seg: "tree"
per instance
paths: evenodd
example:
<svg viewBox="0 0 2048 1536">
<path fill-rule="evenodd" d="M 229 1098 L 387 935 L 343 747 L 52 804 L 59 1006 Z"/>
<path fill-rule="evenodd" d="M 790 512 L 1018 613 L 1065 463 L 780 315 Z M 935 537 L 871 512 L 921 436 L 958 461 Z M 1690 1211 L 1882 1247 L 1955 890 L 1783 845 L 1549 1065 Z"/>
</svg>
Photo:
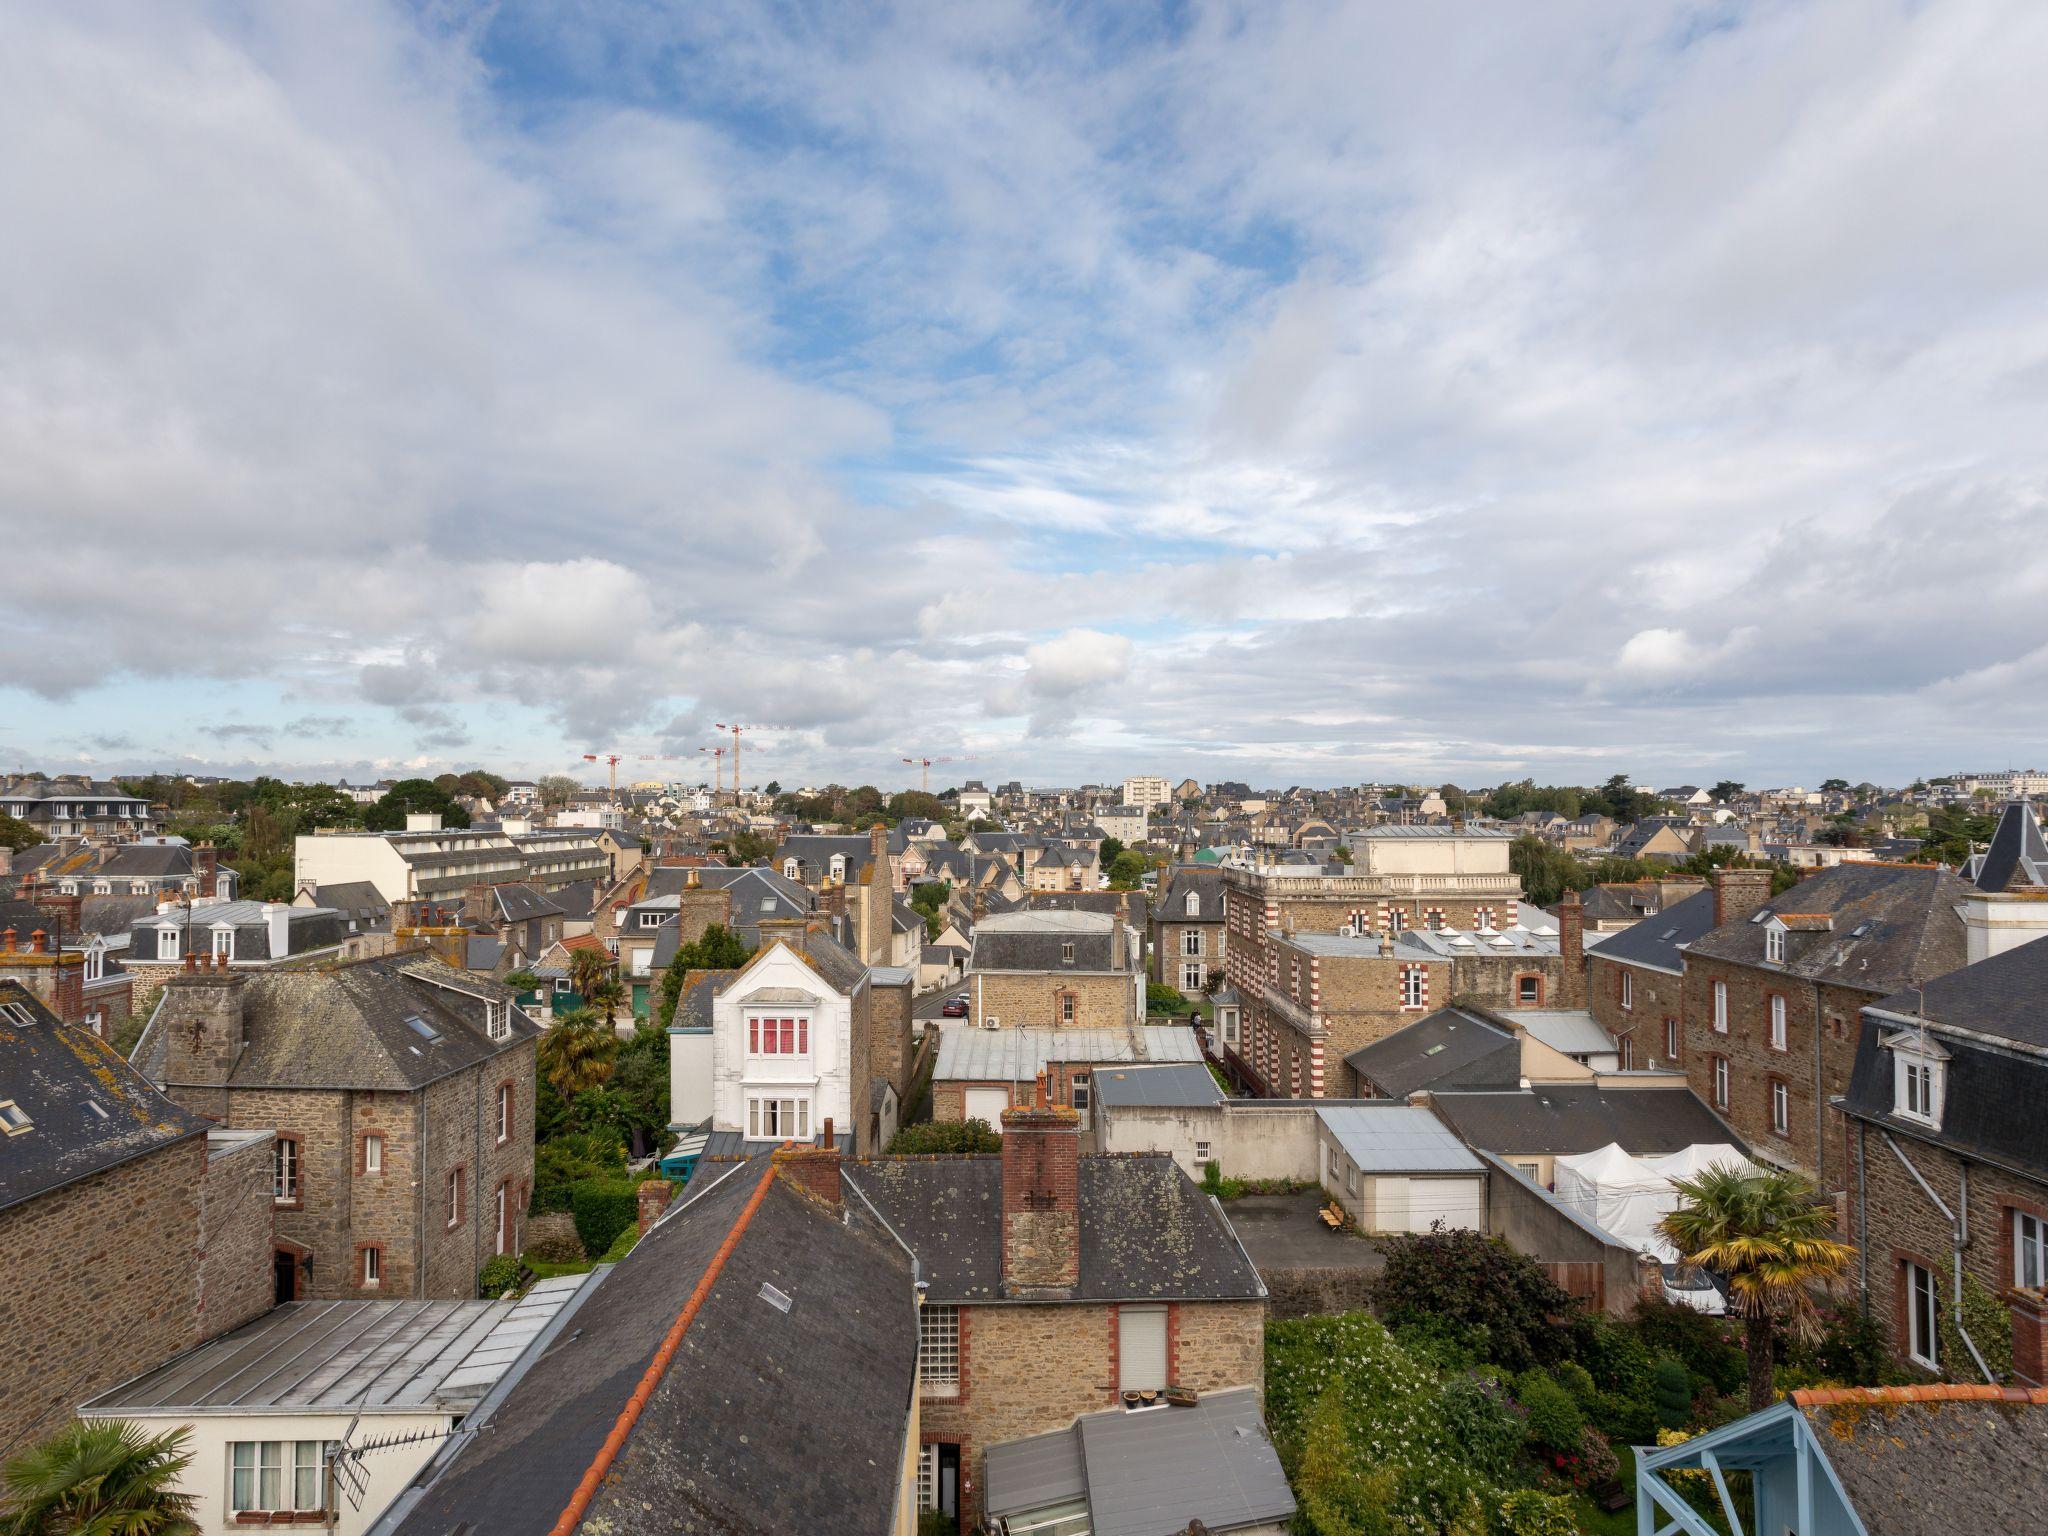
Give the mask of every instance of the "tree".
<svg viewBox="0 0 2048 1536">
<path fill-rule="evenodd" d="M 651 1021 L 642 1024 L 621 1048 L 606 1087 L 622 1106 L 626 1126 L 640 1137 L 650 1136 L 666 1128 L 670 1120 L 670 1083 L 669 1041 L 665 1025 Z"/>
<path fill-rule="evenodd" d="M 1522 834 L 1510 845 L 1510 868 L 1520 878 L 1526 901 L 1546 907 L 1561 899 L 1566 890 L 1582 890 L 1594 883 L 1594 876 L 1581 861 L 1565 850 L 1554 846 L 1534 834 Z"/>
<path fill-rule="evenodd" d="M 779 795 L 782 793 L 781 787 L 778 781 L 774 780 L 770 780 L 764 788 L 764 792 L 771 797 Z"/>
<path fill-rule="evenodd" d="M 563 1013 L 543 1034 L 537 1048 L 538 1068 L 561 1097 L 573 1103 L 579 1094 L 606 1082 L 619 1047 L 617 1036 L 588 1009 L 576 1009 Z"/>
<path fill-rule="evenodd" d="M 951 894 L 950 882 L 931 880 L 913 886 L 910 895 L 910 904 L 925 920 L 928 942 L 936 940 L 944 925 L 944 913 Z"/>
<path fill-rule="evenodd" d="M 154 1435 L 125 1420 L 92 1419 L 72 1421 L 39 1445 L 12 1457 L 5 1467 L 5 1482 L 12 1510 L 0 1518 L 0 1531 L 9 1536 L 56 1536 L 60 1533 L 88 1533 L 92 1536 L 192 1536 L 199 1528 L 192 1518 L 193 1496 L 174 1491 L 175 1482 L 192 1460 L 189 1429 L 181 1428 Z"/>
<path fill-rule="evenodd" d="M 984 1120 L 977 1118 L 963 1121 L 930 1121 L 900 1128 L 887 1146 L 887 1155 L 918 1155 L 1001 1152 L 1002 1136 Z"/>
<path fill-rule="evenodd" d="M 602 950 L 580 948 L 570 951 L 569 976 L 572 990 L 592 1007 L 599 1006 L 594 994 L 612 971 L 612 958 Z"/>
<path fill-rule="evenodd" d="M 1556 1319 L 1577 1320 L 1580 1304 L 1553 1282 L 1543 1268 L 1498 1237 L 1469 1229 L 1433 1229 L 1430 1233 L 1381 1239 L 1386 1265 L 1374 1285 L 1375 1309 L 1389 1328 L 1405 1324 L 1485 1330 L 1487 1359 L 1517 1372 L 1568 1357 L 1573 1337 Z"/>
<path fill-rule="evenodd" d="M 1725 803 L 1734 799 L 1742 794 L 1747 786 L 1743 782 L 1726 779 L 1715 782 L 1710 791 L 1712 798 L 1717 802 Z"/>
<path fill-rule="evenodd" d="M 396 782 L 379 801 L 364 809 L 362 819 L 365 828 L 380 831 L 403 830 L 409 813 L 431 813 L 441 815 L 444 827 L 465 828 L 470 825 L 470 816 L 445 789 L 427 779 L 410 779 Z"/>
<path fill-rule="evenodd" d="M 1830 777 L 1822 782 L 1820 787 L 1823 792 L 1847 792 L 1851 787 L 1849 783 L 1845 778 L 1837 777 Z"/>
<path fill-rule="evenodd" d="M 566 805 L 582 791 L 582 785 L 572 777 L 557 774 L 544 776 L 537 781 L 536 789 L 544 808 L 551 810 L 558 809 Z"/>
<path fill-rule="evenodd" d="M 1126 849 L 1118 854 L 1109 868 L 1111 889 L 1126 890 L 1137 888 L 1149 866 L 1143 856 L 1134 851 Z"/>
<path fill-rule="evenodd" d="M 592 983 L 590 991 L 585 994 L 586 1001 L 593 1009 L 602 1009 L 607 1028 L 615 1027 L 617 1009 L 620 1003 L 626 1000 L 627 990 L 614 972 L 607 970 Z"/>
<path fill-rule="evenodd" d="M 764 835 L 745 829 L 730 834 L 724 841 L 724 848 L 729 859 L 740 865 L 749 865 L 763 862 L 773 854 L 775 847 L 773 841 Z"/>
<path fill-rule="evenodd" d="M 38 845 L 42 840 L 41 835 L 27 822 L 6 814 L 0 814 L 0 847 L 12 851 L 18 851 Z"/>
<path fill-rule="evenodd" d="M 1105 836 L 1098 847 L 1098 860 L 1101 867 L 1107 870 L 1126 849 L 1124 842 L 1116 837 Z"/>
<path fill-rule="evenodd" d="M 653 1020 L 664 1027 L 675 1013 L 684 979 L 689 972 L 707 970 L 734 970 L 744 965 L 754 952 L 738 935 L 719 923 L 711 923 L 697 940 L 682 946 L 663 973 L 658 992 L 658 1003 L 652 1014 Z"/>
<path fill-rule="evenodd" d="M 1779 1332 L 1810 1338 L 1817 1326 L 1816 1294 L 1833 1287 L 1846 1272 L 1856 1250 L 1834 1238 L 1834 1211 L 1802 1175 L 1773 1170 L 1748 1175 L 1730 1167 L 1714 1166 L 1694 1179 L 1673 1181 L 1681 1202 L 1659 1225 L 1685 1262 L 1727 1276 L 1731 1302 L 1744 1321 L 1751 1412 L 1768 1407 L 1772 1399 L 1774 1341 Z"/>
</svg>

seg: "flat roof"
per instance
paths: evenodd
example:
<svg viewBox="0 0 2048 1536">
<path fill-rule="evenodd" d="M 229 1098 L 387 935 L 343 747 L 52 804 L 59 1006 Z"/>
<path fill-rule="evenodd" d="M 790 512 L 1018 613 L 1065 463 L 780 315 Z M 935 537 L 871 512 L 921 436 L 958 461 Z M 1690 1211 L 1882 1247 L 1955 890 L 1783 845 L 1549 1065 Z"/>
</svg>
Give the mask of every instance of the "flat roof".
<svg viewBox="0 0 2048 1536">
<path fill-rule="evenodd" d="M 1530 1010 L 1500 1010 L 1501 1015 L 1524 1029 L 1541 1043 L 1568 1055 L 1612 1053 L 1618 1049 L 1614 1038 L 1585 1010 Z"/>
<path fill-rule="evenodd" d="M 584 1274 L 540 1280 L 521 1298 L 505 1300 L 380 1300 L 285 1303 L 236 1329 L 87 1402 L 80 1411 L 98 1415 L 157 1413 L 465 1411 L 475 1405 L 586 1281 Z"/>
<path fill-rule="evenodd" d="M 1107 1106 L 1203 1107 L 1219 1106 L 1226 1097 L 1205 1063 L 1176 1063 L 1099 1069 L 1091 1076 L 1096 1103 Z"/>
<path fill-rule="evenodd" d="M 1053 1062 L 1198 1062 L 1203 1058 L 1193 1029 L 1185 1025 L 1139 1025 L 1126 1028 L 1016 1028 L 986 1029 L 972 1023 L 941 1024 L 935 1080 L 991 1081 L 1032 1078 Z"/>
<path fill-rule="evenodd" d="M 1368 1173 L 1483 1173 L 1484 1166 L 1465 1143 L 1427 1108 L 1390 1103 L 1383 1107 L 1363 1105 L 1317 1108 L 1317 1118 L 1359 1168 Z"/>
</svg>

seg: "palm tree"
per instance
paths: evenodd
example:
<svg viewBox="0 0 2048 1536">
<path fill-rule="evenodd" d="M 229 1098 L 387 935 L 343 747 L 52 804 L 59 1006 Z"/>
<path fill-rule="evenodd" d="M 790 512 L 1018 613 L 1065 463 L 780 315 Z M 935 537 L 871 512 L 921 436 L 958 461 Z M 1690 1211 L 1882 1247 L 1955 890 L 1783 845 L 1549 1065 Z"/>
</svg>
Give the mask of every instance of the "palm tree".
<svg viewBox="0 0 2048 1536">
<path fill-rule="evenodd" d="M 612 970 L 610 957 L 602 951 L 590 949 L 577 949 L 570 953 L 569 978 L 573 990 L 587 1002 L 592 1001 L 595 992 Z"/>
<path fill-rule="evenodd" d="M 193 1496 L 173 1491 L 174 1483 L 193 1458 L 185 1448 L 191 1432 L 182 1428 L 151 1436 L 134 1424 L 123 1420 L 95 1419 L 72 1422 L 46 1440 L 7 1461 L 4 1480 L 13 1510 L 0 1518 L 0 1531 L 7 1536 L 55 1536 L 58 1532 L 92 1536 L 194 1536 L 198 1528 L 190 1516 Z"/>
<path fill-rule="evenodd" d="M 615 974 L 605 971 L 586 994 L 586 1001 L 594 1008 L 602 1007 L 606 1026 L 614 1025 L 617 1005 L 625 998 L 625 989 Z"/>
<path fill-rule="evenodd" d="M 615 1033 L 589 1009 L 574 1009 L 561 1014 L 543 1035 L 537 1048 L 539 1069 L 565 1101 L 572 1101 L 580 1092 L 602 1085 L 608 1078 L 619 1043 Z"/>
<path fill-rule="evenodd" d="M 1726 1275 L 1735 1308 L 1744 1321 L 1749 1373 L 1749 1407 L 1753 1413 L 1771 1405 L 1773 1384 L 1773 1340 L 1778 1329 L 1809 1336 L 1817 1327 L 1816 1293 L 1833 1288 L 1856 1255 L 1853 1247 L 1834 1238 L 1834 1213 L 1804 1176 L 1777 1170 L 1748 1174 L 1714 1165 L 1694 1179 L 1673 1181 L 1683 1203 L 1661 1221 L 1661 1229 L 1679 1251 L 1681 1261 Z"/>
</svg>

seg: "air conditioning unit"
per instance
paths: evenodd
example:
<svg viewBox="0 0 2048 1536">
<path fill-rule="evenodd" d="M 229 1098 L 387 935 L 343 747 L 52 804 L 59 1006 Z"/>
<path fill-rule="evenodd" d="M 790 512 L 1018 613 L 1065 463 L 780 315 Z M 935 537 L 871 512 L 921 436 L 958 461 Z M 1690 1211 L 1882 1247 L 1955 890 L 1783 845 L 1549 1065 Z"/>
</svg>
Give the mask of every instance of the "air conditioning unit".
<svg viewBox="0 0 2048 1536">
<path fill-rule="evenodd" d="M 984 1018 L 982 1022 L 982 1028 L 990 1030 L 996 1030 L 1000 1028 L 1000 1022 L 998 1017 L 991 1015 Z"/>
</svg>

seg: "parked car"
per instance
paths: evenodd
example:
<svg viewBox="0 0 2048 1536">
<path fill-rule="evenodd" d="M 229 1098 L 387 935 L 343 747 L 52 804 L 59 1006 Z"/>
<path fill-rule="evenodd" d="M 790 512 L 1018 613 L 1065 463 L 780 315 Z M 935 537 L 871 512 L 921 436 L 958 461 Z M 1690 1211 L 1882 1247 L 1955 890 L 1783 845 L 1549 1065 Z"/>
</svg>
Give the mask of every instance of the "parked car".
<svg viewBox="0 0 2048 1536">
<path fill-rule="evenodd" d="M 1668 1264 L 1662 1266 L 1663 1286 L 1666 1298 L 1674 1304 L 1686 1306 L 1711 1316 L 1724 1316 L 1727 1312 L 1726 1297 L 1711 1275 L 1704 1270 L 1691 1266 Z"/>
<path fill-rule="evenodd" d="M 966 1018 L 969 1012 L 967 999 L 964 993 L 947 998 L 942 1005 L 940 1012 L 943 1018 Z"/>
</svg>

